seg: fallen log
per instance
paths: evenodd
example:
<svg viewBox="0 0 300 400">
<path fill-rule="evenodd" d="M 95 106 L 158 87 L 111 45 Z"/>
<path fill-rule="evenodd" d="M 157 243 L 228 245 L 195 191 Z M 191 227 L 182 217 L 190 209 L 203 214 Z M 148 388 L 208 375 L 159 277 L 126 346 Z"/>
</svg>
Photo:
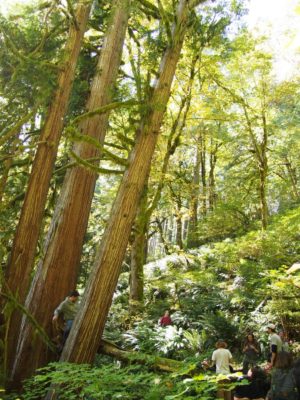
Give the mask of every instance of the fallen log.
<svg viewBox="0 0 300 400">
<path fill-rule="evenodd" d="M 140 353 L 133 351 L 127 351 L 119 348 L 113 343 L 106 340 L 102 339 L 98 351 L 98 353 L 111 356 L 120 360 L 130 362 L 135 362 L 140 364 L 147 365 L 151 368 L 158 369 L 162 371 L 169 372 L 177 372 L 185 367 L 186 367 L 185 363 L 167 358 L 157 356 L 153 356 L 148 354 Z"/>
</svg>

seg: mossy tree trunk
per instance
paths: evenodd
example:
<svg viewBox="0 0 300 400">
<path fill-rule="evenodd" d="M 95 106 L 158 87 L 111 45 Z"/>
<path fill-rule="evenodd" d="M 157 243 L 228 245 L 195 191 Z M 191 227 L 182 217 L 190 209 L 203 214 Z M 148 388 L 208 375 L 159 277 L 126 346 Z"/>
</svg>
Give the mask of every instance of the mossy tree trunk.
<svg viewBox="0 0 300 400">
<path fill-rule="evenodd" d="M 202 128 L 201 134 L 199 138 L 200 146 L 200 163 L 201 181 L 202 185 L 201 202 L 201 211 L 204 216 L 206 215 L 207 211 L 207 181 L 206 160 L 207 156 L 206 141 L 207 143 L 206 132 L 205 127 Z"/>
<path fill-rule="evenodd" d="M 67 172 L 46 241 L 43 258 L 39 263 L 26 303 L 28 310 L 47 333 L 51 332 L 51 322 L 54 309 L 70 290 L 75 288 L 83 241 L 87 226 L 89 214 L 97 176 L 96 172 L 78 164 Z M 91 111 L 107 104 L 111 101 L 113 89 L 121 59 L 124 40 L 127 28 L 130 0 L 116 0 L 113 5 L 111 19 L 101 52 L 87 105 L 87 111 Z M 12 371 L 11 378 L 17 384 L 30 375 L 40 366 L 45 364 L 49 359 L 45 345 L 40 337 L 34 336 L 34 329 L 28 320 L 24 317 L 22 322 L 17 351 Z M 108 119 L 108 113 L 104 114 L 97 114 L 81 122 L 79 128 L 82 133 L 97 140 L 103 145 Z M 99 158 L 99 148 L 85 142 L 75 144 L 74 153 L 83 160 Z"/>
<path fill-rule="evenodd" d="M 209 210 L 213 211 L 216 205 L 216 196 L 215 177 L 215 170 L 217 162 L 217 156 L 218 150 L 221 145 L 220 143 L 215 143 L 213 142 L 213 138 L 211 138 L 210 148 L 209 161 L 209 194 L 208 198 Z"/>
<path fill-rule="evenodd" d="M 200 150 L 198 142 L 196 145 L 196 157 L 194 167 L 192 184 L 191 188 L 191 192 L 189 214 L 189 220 L 187 236 L 187 248 L 197 247 L 198 243 L 198 211 L 199 205 L 200 183 Z"/>
<path fill-rule="evenodd" d="M 15 296 L 20 303 L 24 304 L 30 283 L 37 243 L 42 225 L 45 206 L 58 147 L 64 123 L 64 117 L 67 110 L 78 58 L 91 7 L 91 1 L 87 2 L 83 0 L 79 2 L 75 16 L 76 22 L 72 20 L 65 52 L 65 60 L 58 78 L 58 86 L 48 112 L 47 117 L 40 138 L 33 163 L 26 193 L 6 272 L 6 282 L 5 289 L 9 295 Z M 21 320 L 21 313 L 15 310 L 10 318 L 8 340 L 8 367 L 11 367 L 14 360 Z"/>
<path fill-rule="evenodd" d="M 160 201 L 163 189 L 165 185 L 165 179 L 170 159 L 180 144 L 180 140 L 185 126 L 187 117 L 190 107 L 192 96 L 192 88 L 194 80 L 196 67 L 199 56 L 197 53 L 192 59 L 191 66 L 190 76 L 185 89 L 185 94 L 182 98 L 177 115 L 172 125 L 170 133 L 168 137 L 167 148 L 163 160 L 159 181 L 152 200 L 151 205 L 148 196 L 148 182 L 144 189 L 134 226 L 134 239 L 131 250 L 131 265 L 130 288 L 130 301 L 132 313 L 138 312 L 142 305 L 143 299 L 144 280 L 143 267 L 146 262 L 148 246 L 148 234 L 151 218 Z"/>
<path fill-rule="evenodd" d="M 138 132 L 136 142 L 129 159 L 129 165 L 122 179 L 101 244 L 98 251 L 95 262 L 78 315 L 75 319 L 74 324 L 60 360 L 80 363 L 85 362 L 92 362 L 98 348 L 120 272 L 131 230 L 145 183 L 150 170 L 152 157 L 154 152 L 170 92 L 172 82 L 179 57 L 190 13 L 190 1 L 181 0 L 178 6 L 177 13 L 173 27 L 171 42 L 166 50 L 161 63 L 158 78 L 150 101 L 148 114 L 142 122 Z"/>
</svg>

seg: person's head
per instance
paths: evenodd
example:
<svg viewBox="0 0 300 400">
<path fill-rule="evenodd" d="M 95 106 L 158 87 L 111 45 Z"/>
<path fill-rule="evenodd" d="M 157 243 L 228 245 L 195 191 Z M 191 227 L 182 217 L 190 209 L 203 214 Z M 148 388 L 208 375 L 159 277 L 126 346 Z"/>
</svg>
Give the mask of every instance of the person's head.
<svg viewBox="0 0 300 400">
<path fill-rule="evenodd" d="M 246 341 L 249 342 L 254 342 L 255 340 L 254 335 L 252 333 L 248 333 L 246 337 Z"/>
<path fill-rule="evenodd" d="M 266 375 L 264 371 L 261 367 L 257 366 L 253 366 L 249 371 L 249 377 L 253 380 L 261 379 L 262 380 L 266 379 Z"/>
<path fill-rule="evenodd" d="M 277 354 L 275 362 L 275 367 L 281 369 L 288 369 L 292 367 L 293 361 L 293 357 L 291 353 L 284 351 L 282 351 Z"/>
<path fill-rule="evenodd" d="M 76 290 L 74 290 L 70 292 L 68 296 L 68 298 L 71 302 L 75 303 L 78 299 L 78 298 L 80 295 L 78 291 Z"/>
<path fill-rule="evenodd" d="M 227 344 L 224 340 L 220 339 L 216 342 L 216 348 L 227 348 Z"/>
<path fill-rule="evenodd" d="M 166 310 L 164 314 L 164 316 L 169 316 L 169 310 Z"/>
<path fill-rule="evenodd" d="M 267 325 L 267 332 L 270 334 L 275 332 L 276 328 L 276 327 L 275 325 L 270 323 L 270 324 Z"/>
</svg>

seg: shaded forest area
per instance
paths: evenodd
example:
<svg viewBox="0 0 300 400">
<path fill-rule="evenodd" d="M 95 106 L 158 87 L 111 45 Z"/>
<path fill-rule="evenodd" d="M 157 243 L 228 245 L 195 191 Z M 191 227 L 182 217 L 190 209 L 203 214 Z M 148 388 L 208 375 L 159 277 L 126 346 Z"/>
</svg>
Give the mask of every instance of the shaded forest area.
<svg viewBox="0 0 300 400">
<path fill-rule="evenodd" d="M 299 75 L 280 82 L 274 74 L 272 54 L 266 50 L 266 38 L 252 35 L 245 26 L 246 2 L 229 0 L 47 0 L 20 7 L 8 15 L 0 15 L 0 262 L 1 306 L 0 329 L 1 366 L 0 389 L 5 399 L 176 399 L 214 399 L 217 377 L 201 370 L 201 361 L 211 356 L 216 340 L 223 337 L 233 354 L 236 369 L 242 364 L 241 343 L 247 332 L 254 332 L 262 348 L 261 363 L 265 363 L 268 341 L 265 327 L 272 322 L 292 340 L 291 350 L 299 357 L 300 221 L 300 130 Z M 57 306 L 75 288 L 81 293 L 79 309 L 63 349 L 57 345 L 53 314 Z M 163 328 L 157 321 L 169 309 L 173 324 Z"/>
</svg>

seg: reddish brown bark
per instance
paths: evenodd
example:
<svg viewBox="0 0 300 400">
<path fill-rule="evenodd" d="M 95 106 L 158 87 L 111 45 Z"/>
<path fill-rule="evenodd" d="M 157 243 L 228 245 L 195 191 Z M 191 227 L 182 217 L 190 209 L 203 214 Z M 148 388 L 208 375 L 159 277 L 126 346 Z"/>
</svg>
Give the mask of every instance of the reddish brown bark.
<svg viewBox="0 0 300 400">
<path fill-rule="evenodd" d="M 81 47 L 82 39 L 85 32 L 90 10 L 91 2 L 79 2 L 76 14 L 77 25 L 73 24 L 70 29 L 65 52 L 65 62 L 58 78 L 58 87 L 50 107 L 45 124 L 42 131 L 32 168 L 20 217 L 6 274 L 7 291 L 15 296 L 20 303 L 24 304 L 30 282 L 37 243 L 41 227 L 51 177 L 64 122 L 64 117 L 67 109 L 78 57 Z M 21 318 L 20 312 L 15 311 L 11 317 L 8 347 L 9 366 L 11 364 L 15 354 L 16 344 Z"/>
<path fill-rule="evenodd" d="M 172 44 L 167 48 L 161 63 L 159 77 L 155 86 L 150 103 L 150 109 L 148 115 L 143 122 L 140 128 L 136 143 L 129 160 L 129 166 L 123 177 L 112 210 L 110 218 L 97 254 L 95 264 L 89 280 L 79 313 L 76 318 L 62 355 L 61 360 L 75 362 L 90 362 L 94 359 L 101 337 L 121 268 L 132 226 L 137 210 L 142 191 L 151 166 L 151 161 L 159 133 L 168 99 L 170 95 L 170 89 L 181 50 L 189 14 L 188 0 L 180 0 L 176 17 L 176 24 L 173 28 L 172 35 Z"/>
<path fill-rule="evenodd" d="M 43 258 L 40 262 L 25 305 L 45 331 L 50 333 L 53 311 L 58 304 L 76 284 L 77 275 L 83 240 L 86 230 L 97 174 L 90 170 L 78 165 L 71 169 L 66 175 L 47 239 Z M 92 84 L 91 92 L 87 106 L 87 112 L 110 103 L 112 91 L 119 68 L 128 19 L 129 0 L 116 0 L 112 13 L 112 20 L 107 33 L 97 67 L 97 71 Z M 31 375 L 37 367 L 45 364 L 49 358 L 45 350 L 45 346 L 38 336 L 33 342 L 33 328 L 27 320 L 23 318 L 17 352 L 12 372 L 12 380 L 16 383 Z M 84 120 L 79 127 L 82 133 L 98 140 L 103 144 L 109 114 L 99 114 Z M 80 158 L 87 159 L 99 157 L 99 151 L 96 147 L 84 142 L 76 144 L 74 151 Z"/>
</svg>

